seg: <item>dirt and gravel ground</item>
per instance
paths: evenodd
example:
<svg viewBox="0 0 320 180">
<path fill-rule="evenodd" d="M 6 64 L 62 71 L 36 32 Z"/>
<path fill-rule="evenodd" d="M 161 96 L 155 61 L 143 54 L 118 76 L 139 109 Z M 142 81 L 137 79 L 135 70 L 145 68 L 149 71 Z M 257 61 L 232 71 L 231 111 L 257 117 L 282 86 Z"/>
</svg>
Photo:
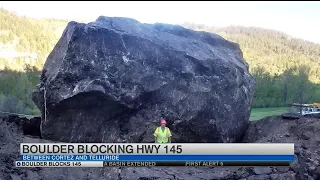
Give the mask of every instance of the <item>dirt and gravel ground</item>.
<svg viewBox="0 0 320 180">
<path fill-rule="evenodd" d="M 275 143 L 288 142 L 295 142 L 295 151 L 296 161 L 287 168 L 259 167 L 253 168 L 186 168 L 182 167 L 172 168 L 15 168 L 14 161 L 18 159 L 19 152 L 19 143 L 24 142 L 52 142 L 32 137 L 23 135 L 16 125 L 2 121 L 0 121 L 0 180 L 104 180 L 121 180 L 162 180 L 166 179 L 179 180 L 228 180 L 232 179 L 251 180 L 320 180 L 320 119 L 304 117 L 296 120 L 288 120 L 284 119 L 280 116 L 268 117 L 258 121 L 251 122 L 246 134 L 243 139 L 243 142 Z"/>
</svg>

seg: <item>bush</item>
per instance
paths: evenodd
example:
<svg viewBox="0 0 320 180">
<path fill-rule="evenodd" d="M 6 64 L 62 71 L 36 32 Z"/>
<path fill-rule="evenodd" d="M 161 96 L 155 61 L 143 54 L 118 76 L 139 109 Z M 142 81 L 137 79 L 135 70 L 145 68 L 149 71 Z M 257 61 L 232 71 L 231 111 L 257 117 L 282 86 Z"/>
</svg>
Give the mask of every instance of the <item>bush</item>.
<svg viewBox="0 0 320 180">
<path fill-rule="evenodd" d="M 26 113 L 27 109 L 24 105 L 23 102 L 14 96 L 12 95 L 8 95 L 6 96 L 2 94 L 0 94 L 0 111 L 4 112 L 15 113 L 23 114 Z"/>
<path fill-rule="evenodd" d="M 34 108 L 33 110 L 32 108 L 29 114 L 33 115 L 40 116 L 41 114 L 40 110 L 38 108 Z"/>
</svg>

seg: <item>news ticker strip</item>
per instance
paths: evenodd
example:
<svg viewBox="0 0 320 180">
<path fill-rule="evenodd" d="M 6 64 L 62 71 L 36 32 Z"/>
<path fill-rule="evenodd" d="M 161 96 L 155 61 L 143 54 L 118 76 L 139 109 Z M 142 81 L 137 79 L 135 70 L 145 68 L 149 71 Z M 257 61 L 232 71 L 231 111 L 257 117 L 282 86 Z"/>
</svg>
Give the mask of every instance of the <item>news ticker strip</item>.
<svg viewBox="0 0 320 180">
<path fill-rule="evenodd" d="M 232 154 L 253 155 L 294 155 L 294 143 L 186 143 L 182 144 L 174 143 L 165 144 L 147 143 L 126 143 L 122 144 L 116 143 L 21 143 L 20 146 L 20 155 L 45 154 L 71 154 L 69 155 L 78 154 L 171 154 L 176 155 L 187 154 L 221 154 L 228 155 Z"/>
<path fill-rule="evenodd" d="M 21 155 L 20 158 L 21 161 L 153 161 L 211 161 L 268 161 L 294 161 L 294 155 L 127 155 L 124 154 L 120 155 Z"/>
<path fill-rule="evenodd" d="M 48 162 L 32 161 L 34 162 L 28 161 L 16 161 L 16 167 L 173 167 L 177 166 L 184 167 L 256 167 L 260 166 L 269 167 L 288 167 L 291 163 L 287 161 L 277 162 L 268 161 L 270 162 L 262 161 L 249 162 L 237 161 L 230 161 L 226 162 L 220 161 L 205 161 L 199 162 L 201 161 L 169 162 L 162 161 L 162 162 L 157 161 L 149 162 L 142 161 L 140 162 L 105 162 L 101 161 L 89 162 L 90 161 L 82 162 L 69 161 L 61 162 Z"/>
</svg>

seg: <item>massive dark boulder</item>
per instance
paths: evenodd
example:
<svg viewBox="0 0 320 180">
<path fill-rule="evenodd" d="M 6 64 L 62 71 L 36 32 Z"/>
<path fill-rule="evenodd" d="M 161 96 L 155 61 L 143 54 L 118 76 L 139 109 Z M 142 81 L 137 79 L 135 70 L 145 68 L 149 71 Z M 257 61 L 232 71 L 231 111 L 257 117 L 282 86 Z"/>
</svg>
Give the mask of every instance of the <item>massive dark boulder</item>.
<svg viewBox="0 0 320 180">
<path fill-rule="evenodd" d="M 161 117 L 167 119 L 168 125 L 172 130 L 174 142 L 238 142 L 247 128 L 254 88 L 254 81 L 249 72 L 238 44 L 230 42 L 215 34 L 193 31 L 179 26 L 163 24 L 142 24 L 135 20 L 126 18 L 117 18 L 99 17 L 96 21 L 88 24 L 70 22 L 67 26 L 56 46 L 48 57 L 42 73 L 41 82 L 33 94 L 33 99 L 42 112 L 42 119 L 41 130 L 43 138 L 67 142 L 153 142 L 153 133 Z"/>
</svg>

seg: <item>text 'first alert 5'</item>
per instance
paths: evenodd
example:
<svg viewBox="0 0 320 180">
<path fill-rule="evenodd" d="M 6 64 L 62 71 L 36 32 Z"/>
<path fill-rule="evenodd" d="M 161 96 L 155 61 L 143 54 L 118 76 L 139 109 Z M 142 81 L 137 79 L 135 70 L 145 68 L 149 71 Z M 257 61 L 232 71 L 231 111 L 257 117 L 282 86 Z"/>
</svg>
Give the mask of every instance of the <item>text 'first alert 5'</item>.
<svg viewBox="0 0 320 180">
<path fill-rule="evenodd" d="M 126 144 L 102 143 L 34 143 L 22 143 L 20 146 L 20 155 L 51 154 L 61 154 L 65 155 L 84 154 L 141 154 L 156 154 L 189 155 L 257 155 L 294 155 L 294 144 L 292 143 L 219 143 L 191 143 L 179 144 L 173 143 L 165 144 L 145 143 L 147 144 L 139 143 Z"/>
</svg>

